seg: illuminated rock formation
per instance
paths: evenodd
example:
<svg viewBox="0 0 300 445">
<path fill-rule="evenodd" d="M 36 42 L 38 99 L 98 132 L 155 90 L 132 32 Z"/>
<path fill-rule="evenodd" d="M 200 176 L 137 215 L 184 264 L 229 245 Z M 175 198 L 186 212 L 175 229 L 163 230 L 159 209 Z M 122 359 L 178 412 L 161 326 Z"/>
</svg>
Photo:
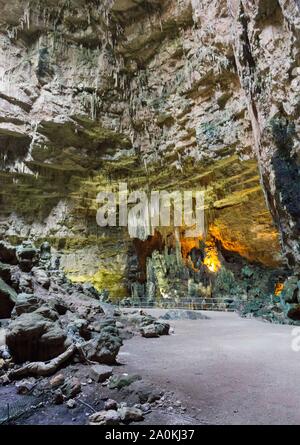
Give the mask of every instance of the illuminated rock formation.
<svg viewBox="0 0 300 445">
<path fill-rule="evenodd" d="M 292 272 L 298 270 L 300 261 L 299 232 L 300 211 L 299 146 L 299 35 L 300 11 L 296 0 L 257 0 L 251 4 L 245 0 L 146 0 L 64 1 L 14 0 L 8 3 L 1 0 L 0 85 L 1 114 L 0 119 L 0 200 L 1 206 L 0 235 L 14 242 L 29 238 L 39 243 L 46 239 L 59 251 L 62 265 L 74 281 L 91 281 L 102 291 L 108 290 L 114 300 L 135 293 L 154 294 L 146 274 L 152 273 L 167 245 L 176 252 L 173 227 L 157 227 L 157 235 L 145 242 L 130 239 L 126 228 L 101 228 L 96 224 L 97 194 L 108 188 L 115 189 L 120 182 L 127 182 L 129 190 L 201 190 L 205 191 L 206 228 L 203 264 L 213 275 L 229 264 L 255 264 L 270 271 L 288 266 Z M 191 251 L 199 248 L 199 239 L 188 240 L 181 238 L 181 265 L 177 263 L 178 293 L 193 294 L 193 286 L 187 277 L 181 278 L 184 266 L 196 273 L 189 259 Z M 163 275 L 157 268 L 161 296 L 168 294 L 172 279 Z M 212 284 L 208 282 L 204 287 L 206 293 Z"/>
</svg>

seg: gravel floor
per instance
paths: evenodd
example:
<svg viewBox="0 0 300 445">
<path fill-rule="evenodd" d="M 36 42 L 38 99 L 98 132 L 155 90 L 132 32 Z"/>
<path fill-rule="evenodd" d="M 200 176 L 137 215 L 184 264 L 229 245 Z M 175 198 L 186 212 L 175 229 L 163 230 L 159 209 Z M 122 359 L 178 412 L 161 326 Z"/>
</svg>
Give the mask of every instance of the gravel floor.
<svg viewBox="0 0 300 445">
<path fill-rule="evenodd" d="M 252 319 L 243 319 L 234 313 L 204 312 L 211 318 L 207 320 L 187 320 L 171 321 L 175 334 L 157 339 L 145 339 L 138 336 L 126 343 L 120 354 L 120 360 L 125 364 L 128 371 L 140 373 L 156 385 L 164 389 L 175 392 L 175 396 L 187 407 L 187 414 L 196 418 L 199 423 L 218 424 L 300 424 L 300 387 L 298 383 L 300 372 L 300 352 L 294 352 L 291 346 L 293 338 L 292 333 L 293 327 L 289 326 L 275 325 Z M 162 311 L 152 310 L 153 315 L 159 316 Z"/>
</svg>

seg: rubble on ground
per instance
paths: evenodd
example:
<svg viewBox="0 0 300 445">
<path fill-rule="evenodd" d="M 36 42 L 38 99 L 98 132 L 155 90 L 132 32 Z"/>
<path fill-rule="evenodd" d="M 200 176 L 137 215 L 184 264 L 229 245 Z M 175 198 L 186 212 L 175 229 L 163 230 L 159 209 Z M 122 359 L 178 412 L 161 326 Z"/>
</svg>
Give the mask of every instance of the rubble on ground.
<svg viewBox="0 0 300 445">
<path fill-rule="evenodd" d="M 81 412 L 84 406 L 90 410 L 89 404 L 80 399 L 86 391 L 94 395 L 105 388 L 112 395 L 101 403 L 102 409 L 90 414 L 87 420 L 91 424 L 109 425 L 142 421 L 146 413 L 151 412 L 151 403 L 155 403 L 160 397 L 154 390 L 146 387 L 140 375 L 120 374 L 115 366 L 118 362 L 118 354 L 124 340 L 136 335 L 147 337 L 158 337 L 169 334 L 170 326 L 165 320 L 159 320 L 141 310 L 128 312 L 120 310 L 110 304 L 101 302 L 101 294 L 90 284 L 73 284 L 59 268 L 55 268 L 49 244 L 44 242 L 38 249 L 29 241 L 15 247 L 4 241 L 0 241 L 0 310 L 1 326 L 4 330 L 6 344 L 0 347 L 0 386 L 15 387 L 15 394 L 24 397 L 36 397 L 42 401 L 37 406 L 66 406 L 72 413 Z M 131 406 L 114 399 L 132 399 Z"/>
</svg>

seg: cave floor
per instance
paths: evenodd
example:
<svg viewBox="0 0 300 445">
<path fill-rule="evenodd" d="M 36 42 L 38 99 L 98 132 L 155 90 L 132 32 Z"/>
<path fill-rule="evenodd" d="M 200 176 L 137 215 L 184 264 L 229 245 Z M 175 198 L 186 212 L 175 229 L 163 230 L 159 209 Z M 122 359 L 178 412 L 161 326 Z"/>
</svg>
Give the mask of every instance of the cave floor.
<svg viewBox="0 0 300 445">
<path fill-rule="evenodd" d="M 236 313 L 206 312 L 210 320 L 181 320 L 171 321 L 171 325 L 174 329 L 174 334 L 156 339 L 145 339 L 138 336 L 126 342 L 119 355 L 119 360 L 126 365 L 127 372 L 140 373 L 159 388 L 174 392 L 174 397 L 182 402 L 187 409 L 186 414 L 194 418 L 196 423 L 203 424 L 300 424 L 300 387 L 298 383 L 300 367 L 300 353 L 292 350 L 292 326 L 272 324 L 253 319 L 242 319 Z M 165 311 L 159 310 L 146 311 L 158 316 Z"/>
</svg>

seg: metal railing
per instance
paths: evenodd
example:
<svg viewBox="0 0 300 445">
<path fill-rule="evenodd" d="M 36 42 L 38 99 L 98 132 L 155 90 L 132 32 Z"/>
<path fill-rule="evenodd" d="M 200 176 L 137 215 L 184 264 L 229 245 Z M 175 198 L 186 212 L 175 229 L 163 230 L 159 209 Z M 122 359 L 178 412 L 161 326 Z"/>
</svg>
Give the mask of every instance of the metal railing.
<svg viewBox="0 0 300 445">
<path fill-rule="evenodd" d="M 193 299 L 167 300 L 162 300 L 153 302 L 149 302 L 141 300 L 130 303 L 132 304 L 125 305 L 121 302 L 119 302 L 119 308 L 129 308 L 162 309 L 174 309 L 211 311 L 234 312 L 239 305 L 243 301 L 241 300 L 226 298 L 208 298 L 206 299 Z"/>
<path fill-rule="evenodd" d="M 42 406 L 45 403 L 39 397 L 24 395 L 21 400 L 14 401 L 9 403 L 5 402 L 2 404 L 0 404 L 0 425 L 6 424 L 16 420 L 22 416 L 28 414 L 34 410 Z"/>
</svg>

